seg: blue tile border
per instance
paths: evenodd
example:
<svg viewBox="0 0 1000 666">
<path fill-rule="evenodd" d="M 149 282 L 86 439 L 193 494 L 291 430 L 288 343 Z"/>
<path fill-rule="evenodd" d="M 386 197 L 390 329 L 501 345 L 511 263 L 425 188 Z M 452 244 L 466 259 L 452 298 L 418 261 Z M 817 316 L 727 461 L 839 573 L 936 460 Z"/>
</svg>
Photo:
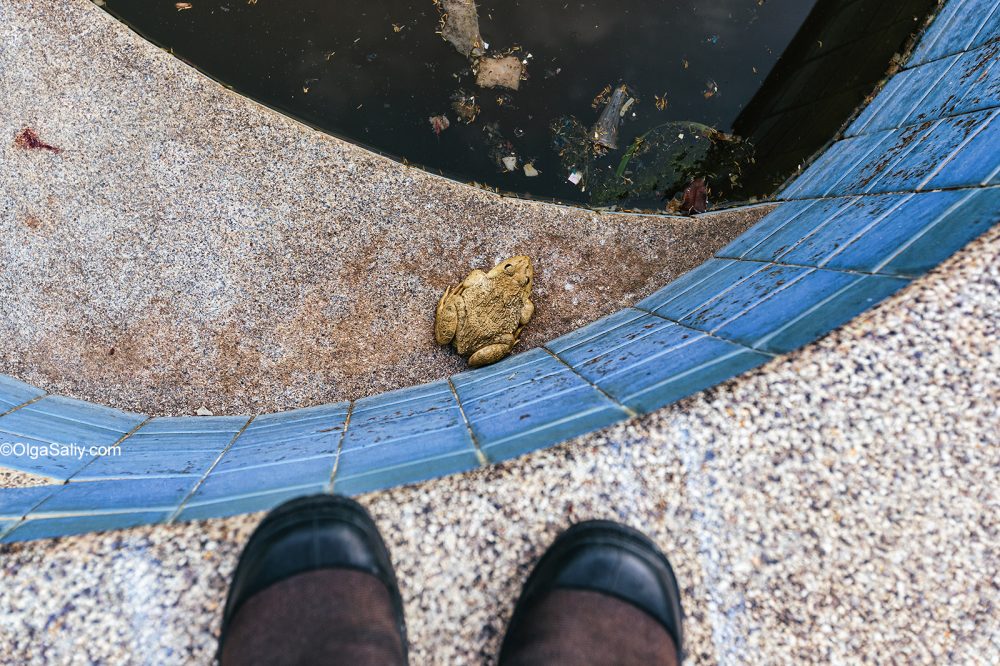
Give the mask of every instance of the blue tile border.
<svg viewBox="0 0 1000 666">
<path fill-rule="evenodd" d="M 635 304 L 524 353 L 442 380 L 358 400 L 257 416 L 152 418 L 57 396 L 10 377 L 0 376 L 0 466 L 47 476 L 54 482 L 38 487 L 0 489 L 0 542 L 11 542 L 158 523 L 202 519 L 266 510 L 293 496 L 318 492 L 362 493 L 473 470 L 656 410 L 731 378 L 819 338 L 909 284 L 1000 221 L 1000 0 L 950 0 L 928 30 L 907 64 L 818 159 L 778 195 L 779 206 L 709 260 Z"/>
</svg>

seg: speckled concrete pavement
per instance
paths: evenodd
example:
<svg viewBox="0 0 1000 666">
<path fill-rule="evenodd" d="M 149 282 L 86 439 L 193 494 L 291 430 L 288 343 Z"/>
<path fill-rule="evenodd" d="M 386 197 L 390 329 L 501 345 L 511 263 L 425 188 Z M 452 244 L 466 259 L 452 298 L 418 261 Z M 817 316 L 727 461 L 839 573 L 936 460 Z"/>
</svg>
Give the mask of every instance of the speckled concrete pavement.
<svg viewBox="0 0 1000 666">
<path fill-rule="evenodd" d="M 996 345 L 1000 314 L 1000 228 L 887 302 L 814 345 L 648 417 L 489 469 L 364 497 L 382 527 L 402 582 L 415 664 L 490 664 L 520 583 L 546 544 L 571 521 L 594 517 L 617 518 L 649 532 L 673 559 L 685 596 L 690 664 L 839 663 L 996 664 L 1000 659 L 996 614 L 1000 604 L 1000 449 L 997 406 L 1000 395 L 1000 356 Z M 0 654 L 5 663 L 206 663 L 212 658 L 227 582 L 244 541 L 261 517 L 257 515 L 5 546 L 0 549 Z"/>
<path fill-rule="evenodd" d="M 706 259 L 762 216 L 767 208 L 690 218 L 611 215 L 503 197 L 409 168 L 308 128 L 229 91 L 136 35 L 87 1 L 0 0 L 0 295 L 0 370 L 52 392 L 150 414 L 193 414 L 202 405 L 220 415 L 272 411 L 360 397 L 441 378 L 462 370 L 465 362 L 433 341 L 433 317 L 439 296 L 475 268 L 489 268 L 507 256 L 526 253 L 535 260 L 535 315 L 518 349 L 531 348 L 639 300 Z M 18 148 L 14 138 L 27 126 L 61 152 Z"/>
</svg>

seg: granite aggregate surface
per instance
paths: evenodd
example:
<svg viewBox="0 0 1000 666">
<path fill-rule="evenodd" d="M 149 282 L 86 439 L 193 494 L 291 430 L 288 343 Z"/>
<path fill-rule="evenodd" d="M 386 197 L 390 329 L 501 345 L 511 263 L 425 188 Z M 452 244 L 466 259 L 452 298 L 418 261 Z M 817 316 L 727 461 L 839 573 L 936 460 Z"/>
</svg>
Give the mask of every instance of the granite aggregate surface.
<svg viewBox="0 0 1000 666">
<path fill-rule="evenodd" d="M 577 520 L 599 517 L 621 520 L 651 534 L 676 567 L 684 596 L 689 664 L 831 663 L 992 664 L 1000 660 L 995 614 L 1000 603 L 999 438 L 1000 361 L 996 344 L 1000 315 L 1000 229 L 995 228 L 932 273 L 822 340 L 754 371 L 652 414 L 492 468 L 362 497 L 382 528 L 402 583 L 414 664 L 492 664 L 515 595 L 534 561 L 560 530 Z M 244 543 L 261 514 L 0 546 L 0 654 L 4 663 L 208 663 L 213 655 L 228 578 Z"/>
</svg>

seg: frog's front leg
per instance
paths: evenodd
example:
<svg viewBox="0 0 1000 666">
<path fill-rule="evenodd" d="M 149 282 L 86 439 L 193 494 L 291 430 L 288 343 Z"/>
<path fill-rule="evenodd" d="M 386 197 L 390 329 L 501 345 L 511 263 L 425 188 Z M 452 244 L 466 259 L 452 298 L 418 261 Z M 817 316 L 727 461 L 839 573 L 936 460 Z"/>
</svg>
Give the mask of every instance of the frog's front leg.
<svg viewBox="0 0 1000 666">
<path fill-rule="evenodd" d="M 498 337 L 495 342 L 479 349 L 469 357 L 468 362 L 471 367 L 475 368 L 494 363 L 509 355 L 516 341 L 514 336 L 510 334 L 505 334 Z"/>
<path fill-rule="evenodd" d="M 448 287 L 438 303 L 435 320 L 435 338 L 438 344 L 443 345 L 449 344 L 455 337 L 458 327 L 458 298 L 456 294 L 457 288 Z"/>
<path fill-rule="evenodd" d="M 532 301 L 528 298 L 524 298 L 523 305 L 520 313 L 519 322 L 520 327 L 524 327 L 531 319 L 535 311 L 535 307 Z"/>
</svg>

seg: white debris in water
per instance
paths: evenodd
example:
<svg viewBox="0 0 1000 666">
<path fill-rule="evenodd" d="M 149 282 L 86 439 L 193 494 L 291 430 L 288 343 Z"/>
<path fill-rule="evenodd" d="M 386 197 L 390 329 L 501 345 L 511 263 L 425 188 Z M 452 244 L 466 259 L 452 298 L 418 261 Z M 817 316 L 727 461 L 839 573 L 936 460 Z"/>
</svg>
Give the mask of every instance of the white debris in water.
<svg viewBox="0 0 1000 666">
<path fill-rule="evenodd" d="M 524 173 L 526 177 L 537 177 L 539 174 L 538 170 L 535 168 L 533 164 L 529 163 L 523 166 Z"/>
<path fill-rule="evenodd" d="M 502 158 L 502 162 L 507 171 L 514 171 L 517 166 L 517 156 L 507 156 Z"/>
<path fill-rule="evenodd" d="M 574 171 L 569 174 L 568 181 L 575 185 L 580 183 L 583 177 L 582 172 L 578 171 Z"/>
</svg>

